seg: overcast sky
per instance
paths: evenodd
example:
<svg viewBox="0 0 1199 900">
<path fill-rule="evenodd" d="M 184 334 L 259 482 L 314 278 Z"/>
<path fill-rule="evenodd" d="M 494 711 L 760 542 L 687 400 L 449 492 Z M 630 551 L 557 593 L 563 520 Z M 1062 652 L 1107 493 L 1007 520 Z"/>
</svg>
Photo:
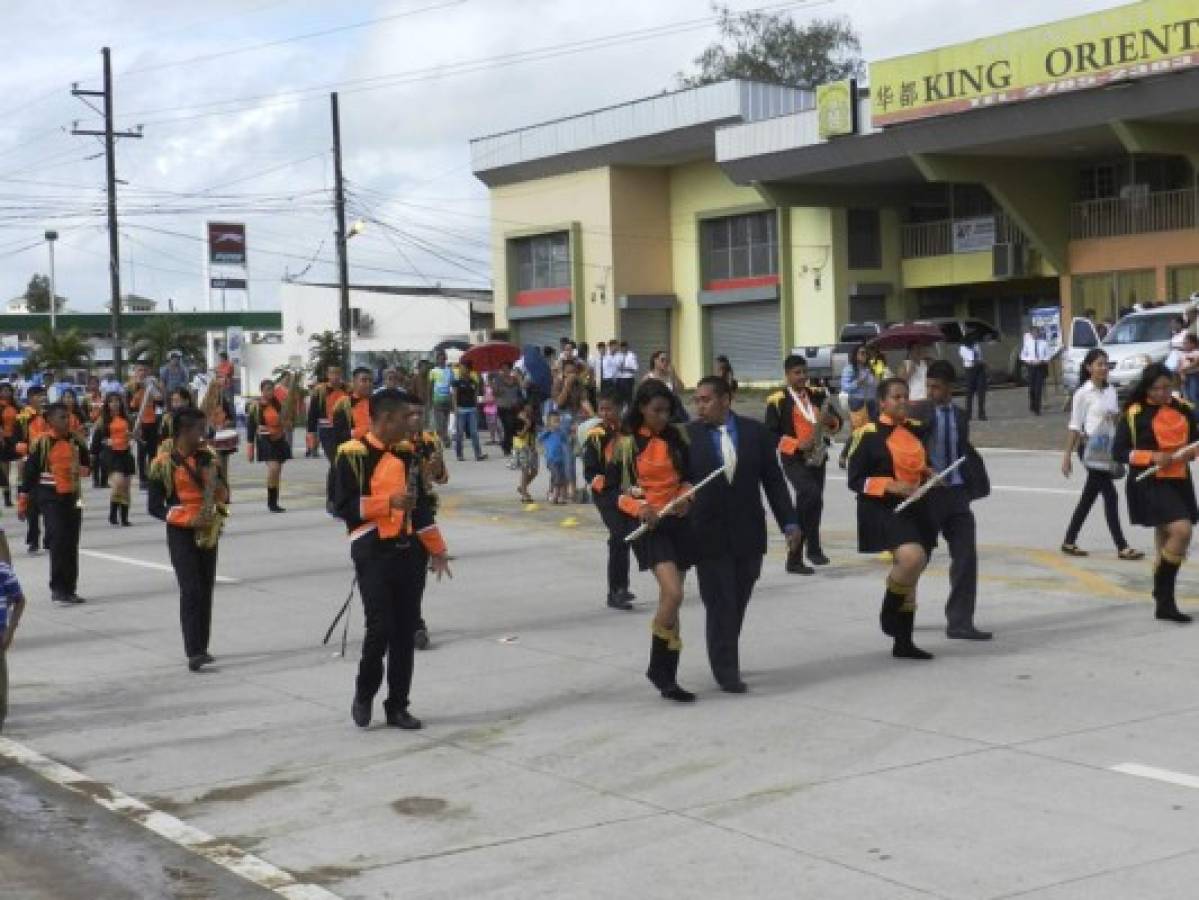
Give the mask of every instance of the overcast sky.
<svg viewBox="0 0 1199 900">
<path fill-rule="evenodd" d="M 82 129 L 103 127 L 95 112 L 70 95 L 70 85 L 100 88 L 100 46 L 113 47 L 118 129 L 145 123 L 145 138 L 118 144 L 122 243 L 122 287 L 188 309 L 205 307 L 202 230 L 207 219 L 247 222 L 254 308 L 276 307 L 279 282 L 286 272 L 313 280 L 335 280 L 330 192 L 332 175 L 328 90 L 341 90 L 344 171 L 353 192 L 351 215 L 379 219 L 350 243 L 352 281 L 488 286 L 487 193 L 469 172 L 469 138 L 658 93 L 716 36 L 707 0 L 394 0 L 330 3 L 320 0 L 212 0 L 194 4 L 167 0 L 6 0 L 0 76 L 0 302 L 22 293 L 31 274 L 48 270 L 43 231 L 57 228 L 57 288 L 76 310 L 102 309 L 108 295 L 103 163 L 97 139 L 68 134 L 76 119 Z M 866 60 L 885 58 L 1118 5 L 1110 0 L 903 0 L 835 0 L 792 5 L 796 19 L 847 15 L 860 34 Z M 657 36 L 582 49 L 581 42 L 657 27 Z M 534 61 L 495 60 L 542 48 L 556 48 L 553 57 Z M 732 0 L 735 10 L 763 6 L 769 0 Z"/>
</svg>

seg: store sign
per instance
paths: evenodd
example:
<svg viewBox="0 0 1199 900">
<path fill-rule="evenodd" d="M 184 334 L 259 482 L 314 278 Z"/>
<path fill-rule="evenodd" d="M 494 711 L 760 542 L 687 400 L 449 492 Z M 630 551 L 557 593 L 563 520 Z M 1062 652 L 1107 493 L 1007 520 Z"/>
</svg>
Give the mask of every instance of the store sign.
<svg viewBox="0 0 1199 900">
<path fill-rule="evenodd" d="M 207 228 L 209 251 L 209 261 L 213 264 L 246 265 L 246 232 L 244 223 L 224 223 L 208 222 Z"/>
<path fill-rule="evenodd" d="M 990 250 L 996 242 L 996 233 L 995 220 L 992 216 L 953 220 L 953 253 L 963 253 Z"/>
<path fill-rule="evenodd" d="M 1029 311 L 1030 328 L 1040 329 L 1044 340 L 1048 343 L 1051 354 L 1056 355 L 1062 347 L 1061 320 L 1061 307 L 1039 307 Z"/>
<path fill-rule="evenodd" d="M 243 362 L 244 338 L 244 332 L 242 327 L 238 326 L 229 326 L 226 331 L 226 352 L 228 353 L 229 359 L 235 368 L 240 368 Z"/>
<path fill-rule="evenodd" d="M 880 61 L 870 65 L 872 124 L 878 127 L 924 118 L 1052 96 L 1199 66 L 1199 12 L 1195 0 L 1144 0 L 1133 4 L 922 53 Z"/>
<path fill-rule="evenodd" d="M 820 137 L 826 139 L 832 137 L 854 134 L 857 130 L 857 84 L 854 78 L 818 86 L 816 90 L 819 130 Z"/>
<path fill-rule="evenodd" d="M 247 290 L 247 279 L 241 278 L 233 278 L 215 277 L 210 279 L 210 285 L 213 290 Z"/>
</svg>

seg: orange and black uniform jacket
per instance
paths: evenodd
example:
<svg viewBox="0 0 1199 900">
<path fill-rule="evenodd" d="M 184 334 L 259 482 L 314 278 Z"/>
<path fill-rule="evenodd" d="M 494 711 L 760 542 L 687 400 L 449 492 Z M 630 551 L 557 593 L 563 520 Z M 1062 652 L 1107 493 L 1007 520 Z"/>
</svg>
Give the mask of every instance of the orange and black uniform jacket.
<svg viewBox="0 0 1199 900">
<path fill-rule="evenodd" d="M 222 397 L 208 417 L 209 432 L 212 432 L 234 428 L 236 424 L 236 412 L 230 400 L 226 397 Z"/>
<path fill-rule="evenodd" d="M 779 452 L 785 457 L 794 456 L 800 452 L 811 439 L 815 427 L 798 408 L 789 391 L 783 390 L 770 395 L 766 402 L 765 424 L 769 432 L 777 438 Z M 822 416 L 821 410 L 828 399 L 828 393 L 822 388 L 806 386 L 796 392 L 807 397 L 814 417 Z M 826 431 L 836 433 L 842 426 L 841 418 L 831 413 L 824 416 Z"/>
<path fill-rule="evenodd" d="M 123 415 L 115 415 L 106 423 L 102 417 L 93 431 L 91 445 L 91 451 L 94 456 L 98 456 L 106 446 L 115 453 L 122 453 L 130 449 L 132 439 L 130 419 Z"/>
<path fill-rule="evenodd" d="M 204 447 L 186 457 L 173 450 L 169 453 L 161 453 L 152 464 L 148 492 L 148 510 L 150 514 L 172 526 L 187 528 L 193 528 L 202 509 L 205 478 L 211 477 L 220 478 L 215 467 L 215 454 Z"/>
<path fill-rule="evenodd" d="M 620 435 L 619 431 L 600 424 L 590 430 L 584 437 L 582 458 L 585 477 L 595 497 L 610 500 L 615 499 L 620 490 L 620 482 L 608 483 L 607 473 Z"/>
<path fill-rule="evenodd" d="M 370 429 L 370 414 L 369 409 L 370 397 L 361 398 L 354 395 L 346 395 L 341 398 L 333 409 L 332 418 L 332 437 L 338 446 L 352 439 L 361 440 Z"/>
<path fill-rule="evenodd" d="M 1199 439 L 1199 429 L 1196 424 L 1193 407 L 1185 401 L 1173 397 L 1169 403 L 1162 405 L 1136 403 L 1129 406 L 1118 424 L 1112 447 L 1113 458 L 1118 462 L 1127 463 L 1134 472 L 1130 477 L 1152 465 L 1152 454 L 1156 452 L 1174 452 Z M 1157 471 L 1153 477 L 1160 479 L 1189 479 L 1189 468 L 1185 462 L 1176 462 Z"/>
<path fill-rule="evenodd" d="M 90 475 L 90 458 L 87 447 L 77 435 L 71 434 L 63 439 L 48 433 L 34 439 L 25 462 L 19 491 L 18 508 L 22 512 L 27 509 L 29 495 L 38 489 L 42 495 L 52 493 L 59 496 L 77 497 L 80 492 L 80 479 Z M 76 460 L 79 467 L 75 471 Z"/>
<path fill-rule="evenodd" d="M 669 425 L 681 433 L 677 440 L 669 442 L 662 436 L 656 436 L 644 427 L 635 435 L 620 438 L 613 452 L 604 482 L 619 486 L 618 508 L 627 515 L 636 518 L 645 505 L 659 510 L 689 488 L 684 478 L 689 466 L 689 455 L 685 437 L 677 426 Z M 642 497 L 633 496 L 628 490 L 634 486 L 639 487 Z"/>
<path fill-rule="evenodd" d="M 157 398 L 152 397 L 146 402 L 145 409 L 141 409 L 142 401 L 145 391 L 145 385 L 132 385 L 126 389 L 127 401 L 127 408 L 135 419 L 141 410 L 141 425 L 146 426 L 153 426 L 158 423 L 159 413 L 157 405 Z"/>
<path fill-rule="evenodd" d="M 355 553 L 370 553 L 372 549 L 409 541 L 413 535 L 430 555 L 444 554 L 447 548 L 436 523 L 431 497 L 418 481 L 415 507 L 409 512 L 391 508 L 390 499 L 394 493 L 407 493 L 409 473 L 415 473 L 417 462 L 411 454 L 386 447 L 369 431 L 362 440 L 351 440 L 339 446 L 334 465 L 334 507 L 336 515 L 345 522 Z"/>
<path fill-rule="evenodd" d="M 855 431 L 848 461 L 848 487 L 859 495 L 859 500 L 871 500 L 891 506 L 897 506 L 904 498 L 886 491 L 890 483 L 897 481 L 917 486 L 922 483 L 928 463 L 924 445 L 925 427 L 920 421 L 910 419 L 898 426 L 887 415 L 880 415 L 877 422 L 870 423 Z"/>
<path fill-rule="evenodd" d="M 20 438 L 19 420 L 20 412 L 15 402 L 0 401 L 0 435 L 5 445 L 15 450 L 16 444 Z"/>
<path fill-rule="evenodd" d="M 312 393 L 308 407 L 306 431 L 311 434 L 316 434 L 321 429 L 327 429 L 333 425 L 333 414 L 336 407 L 342 399 L 350 395 L 342 387 L 332 387 L 325 382 L 316 386 Z"/>
<path fill-rule="evenodd" d="M 26 407 L 19 416 L 17 430 L 17 441 L 16 452 L 21 456 L 26 456 L 32 443 L 38 438 L 49 433 L 50 429 L 44 417 L 40 412 L 36 412 L 33 407 Z"/>
<path fill-rule="evenodd" d="M 282 427 L 282 405 L 279 400 L 274 398 L 265 403 L 260 399 L 251 405 L 247 412 L 247 440 L 250 444 L 254 443 L 260 432 L 265 437 L 272 441 L 278 441 L 284 439 Z"/>
</svg>

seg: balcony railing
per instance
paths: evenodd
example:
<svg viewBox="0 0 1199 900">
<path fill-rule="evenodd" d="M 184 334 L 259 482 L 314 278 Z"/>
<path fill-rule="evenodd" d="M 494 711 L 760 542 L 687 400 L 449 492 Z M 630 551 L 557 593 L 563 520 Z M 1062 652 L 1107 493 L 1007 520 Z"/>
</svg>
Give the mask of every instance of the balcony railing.
<svg viewBox="0 0 1199 900">
<path fill-rule="evenodd" d="M 1149 193 L 1138 196 L 1101 199 L 1075 203 L 1071 209 L 1071 238 L 1076 239 L 1105 238 L 1195 228 L 1197 219 L 1196 205 L 1199 200 L 1193 188 L 1172 191 Z"/>
<path fill-rule="evenodd" d="M 902 228 L 902 258 L 911 259 L 951 254 L 955 252 L 954 245 L 954 221 L 947 219 L 932 222 L 905 224 Z M 1002 211 L 996 211 L 993 216 L 995 225 L 994 232 L 995 243 L 1006 243 L 1023 244 L 1028 242 L 1020 228 Z"/>
</svg>

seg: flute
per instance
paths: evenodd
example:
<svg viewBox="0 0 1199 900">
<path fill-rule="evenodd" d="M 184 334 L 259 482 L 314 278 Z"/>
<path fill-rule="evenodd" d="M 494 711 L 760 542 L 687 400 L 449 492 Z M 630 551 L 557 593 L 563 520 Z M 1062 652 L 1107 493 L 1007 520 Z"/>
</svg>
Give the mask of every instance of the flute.
<svg viewBox="0 0 1199 900">
<path fill-rule="evenodd" d="M 964 463 L 967 457 L 964 455 L 953 463 L 921 485 L 916 491 L 894 509 L 895 514 L 899 513 L 920 499 L 930 490 L 941 483 L 955 470 Z"/>
<path fill-rule="evenodd" d="M 1164 465 L 1169 465 L 1177 461 L 1178 457 L 1193 449 L 1199 449 L 1199 440 L 1183 447 L 1171 454 L 1169 462 L 1162 464 L 1156 464 L 1151 466 L 1137 476 L 1136 481 L 1138 483 L 1152 476 L 1164 467 Z"/>
<path fill-rule="evenodd" d="M 684 502 L 696 494 L 700 489 L 720 475 L 724 475 L 725 471 L 724 467 L 718 467 L 710 473 L 697 484 L 693 486 L 663 506 L 658 513 L 659 517 L 667 515 Z M 631 543 L 652 529 L 650 523 L 643 523 L 625 538 L 626 543 Z"/>
</svg>

